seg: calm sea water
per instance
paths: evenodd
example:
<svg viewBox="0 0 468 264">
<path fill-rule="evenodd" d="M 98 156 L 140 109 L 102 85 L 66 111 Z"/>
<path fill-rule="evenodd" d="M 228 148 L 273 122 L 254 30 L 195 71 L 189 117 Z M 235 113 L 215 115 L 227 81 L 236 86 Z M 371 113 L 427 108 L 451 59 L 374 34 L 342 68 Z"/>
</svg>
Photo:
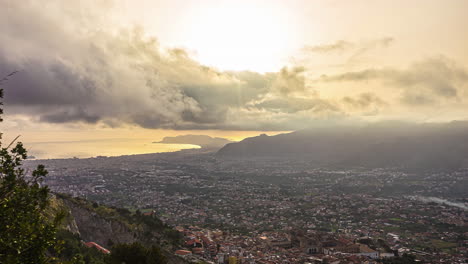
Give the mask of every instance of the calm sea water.
<svg viewBox="0 0 468 264">
<path fill-rule="evenodd" d="M 172 152 L 187 149 L 199 148 L 199 146 L 186 144 L 163 144 L 148 142 L 148 140 L 134 139 L 109 139 L 107 140 L 94 140 L 72 141 L 40 142 L 25 142 L 25 145 L 28 151 L 28 155 L 38 159 L 71 158 L 75 157 L 80 158 L 85 158 L 99 156 L 115 156 L 153 153 Z"/>
</svg>

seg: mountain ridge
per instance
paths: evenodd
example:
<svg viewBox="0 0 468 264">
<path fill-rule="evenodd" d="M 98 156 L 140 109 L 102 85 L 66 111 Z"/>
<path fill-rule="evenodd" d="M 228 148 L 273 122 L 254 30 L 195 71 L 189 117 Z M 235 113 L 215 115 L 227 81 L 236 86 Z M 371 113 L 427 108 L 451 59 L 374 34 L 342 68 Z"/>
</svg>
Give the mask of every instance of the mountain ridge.
<svg viewBox="0 0 468 264">
<path fill-rule="evenodd" d="M 308 160 L 319 165 L 338 165 L 376 167 L 425 167 L 423 166 L 453 168 L 468 165 L 468 122 L 460 121 L 443 124 L 414 124 L 397 122 L 377 123 L 364 126 L 347 126 L 325 127 L 304 130 L 273 136 L 262 135 L 245 139 L 241 142 L 228 144 L 219 150 L 216 155 L 221 158 L 275 158 L 286 159 L 291 158 Z"/>
</svg>

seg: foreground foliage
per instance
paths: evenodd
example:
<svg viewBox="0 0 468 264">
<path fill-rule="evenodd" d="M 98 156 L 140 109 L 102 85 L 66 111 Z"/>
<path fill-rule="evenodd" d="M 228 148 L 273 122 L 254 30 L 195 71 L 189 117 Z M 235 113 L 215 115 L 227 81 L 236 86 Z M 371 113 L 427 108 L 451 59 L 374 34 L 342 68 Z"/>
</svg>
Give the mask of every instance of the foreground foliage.
<svg viewBox="0 0 468 264">
<path fill-rule="evenodd" d="M 27 158 L 27 152 L 22 143 L 13 141 L 4 148 L 0 133 L 0 263 L 11 264 L 33 264 L 49 263 L 55 260 L 53 257 L 47 256 L 46 251 L 50 248 L 56 245 L 55 231 L 63 215 L 59 213 L 54 216 L 47 216 L 43 213 L 49 203 L 49 189 L 40 185 L 42 178 L 48 174 L 43 165 L 39 165 L 32 173 L 30 177 L 26 177 L 25 171 L 21 166 L 23 161 Z M 3 98 L 3 89 L 0 89 L 0 98 Z M 1 115 L 4 109 L 0 109 Z"/>
<path fill-rule="evenodd" d="M 137 242 L 130 244 L 120 244 L 116 245 L 112 248 L 112 252 L 109 257 L 109 264 L 163 264 L 167 263 L 165 256 L 163 255 L 158 247 L 153 246 L 149 248 L 145 248 L 144 246 Z"/>
</svg>

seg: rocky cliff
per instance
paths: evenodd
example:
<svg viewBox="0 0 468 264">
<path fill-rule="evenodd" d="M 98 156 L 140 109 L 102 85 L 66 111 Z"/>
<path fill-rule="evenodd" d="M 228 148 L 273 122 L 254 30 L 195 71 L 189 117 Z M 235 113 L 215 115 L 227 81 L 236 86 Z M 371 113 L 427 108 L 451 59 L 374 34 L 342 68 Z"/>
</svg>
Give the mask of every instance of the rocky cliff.
<svg viewBox="0 0 468 264">
<path fill-rule="evenodd" d="M 145 245 L 149 245 L 153 244 L 159 246 L 168 259 L 168 263 L 172 264 L 187 263 L 186 261 L 172 254 L 179 247 L 181 237 L 177 231 L 164 224 L 155 216 L 149 216 L 137 213 L 133 213 L 125 209 L 113 208 L 95 204 L 83 199 L 77 198 L 72 198 L 66 195 L 56 194 L 53 199 L 53 210 L 60 210 L 65 212 L 66 217 L 61 227 L 75 234 L 79 235 L 80 239 L 86 242 L 94 242 L 111 250 L 113 244 L 140 242 Z"/>
<path fill-rule="evenodd" d="M 97 243 L 106 247 L 111 247 L 110 242 L 115 243 L 131 243 L 137 241 L 137 235 L 140 231 L 136 227 L 132 227 L 116 219 L 109 219 L 99 214 L 95 211 L 85 207 L 80 204 L 66 198 L 64 202 L 69 211 L 71 218 L 67 227 L 71 232 L 79 234 L 82 239 L 86 241 L 92 241 Z"/>
</svg>

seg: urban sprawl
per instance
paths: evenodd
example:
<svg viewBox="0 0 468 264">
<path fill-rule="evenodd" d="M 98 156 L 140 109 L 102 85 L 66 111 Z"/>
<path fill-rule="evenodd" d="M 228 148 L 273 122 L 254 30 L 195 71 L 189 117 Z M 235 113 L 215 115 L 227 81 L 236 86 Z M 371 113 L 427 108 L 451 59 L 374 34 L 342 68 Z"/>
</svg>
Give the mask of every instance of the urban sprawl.
<svg viewBox="0 0 468 264">
<path fill-rule="evenodd" d="M 217 158 L 214 154 L 191 151 L 173 153 L 112 157 L 31 161 L 26 166 L 32 166 L 38 163 L 46 164 L 50 174 L 44 181 L 53 191 L 86 198 L 109 206 L 123 207 L 156 216 L 182 233 L 184 237 L 184 245 L 174 253 L 190 260 L 218 263 L 381 263 L 385 259 L 412 255 L 422 263 L 466 263 L 467 258 L 468 212 L 468 169 L 429 171 L 412 170 L 399 168 L 320 168 L 304 161 L 256 160 L 229 160 Z"/>
</svg>

